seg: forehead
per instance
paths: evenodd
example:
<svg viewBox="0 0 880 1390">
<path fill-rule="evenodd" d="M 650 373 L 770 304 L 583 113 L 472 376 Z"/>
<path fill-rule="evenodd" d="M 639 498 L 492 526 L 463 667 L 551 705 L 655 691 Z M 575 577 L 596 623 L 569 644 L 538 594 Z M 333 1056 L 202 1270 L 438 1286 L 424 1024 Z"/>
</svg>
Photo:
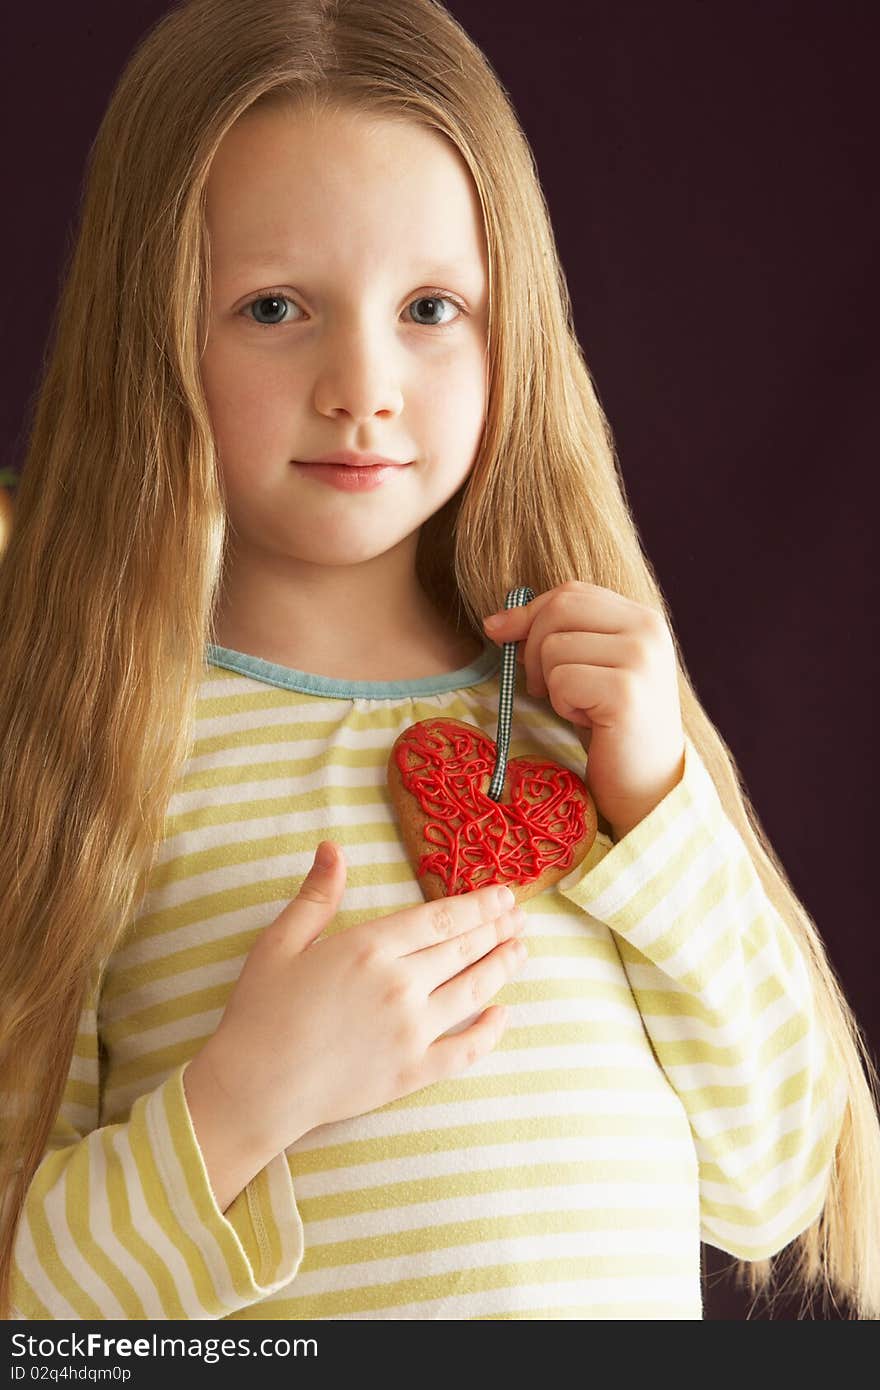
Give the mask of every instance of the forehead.
<svg viewBox="0 0 880 1390">
<path fill-rule="evenodd" d="M 427 256 L 439 268 L 464 273 L 485 263 L 485 242 L 479 197 L 463 157 L 446 137 L 413 122 L 346 111 L 311 113 L 276 109 L 251 111 L 226 133 L 214 157 L 207 184 L 206 219 L 213 252 L 219 265 L 260 275 L 294 260 L 328 261 L 339 255 L 368 269 L 371 260 L 392 254 L 402 270 L 410 259 L 422 264 Z"/>
</svg>

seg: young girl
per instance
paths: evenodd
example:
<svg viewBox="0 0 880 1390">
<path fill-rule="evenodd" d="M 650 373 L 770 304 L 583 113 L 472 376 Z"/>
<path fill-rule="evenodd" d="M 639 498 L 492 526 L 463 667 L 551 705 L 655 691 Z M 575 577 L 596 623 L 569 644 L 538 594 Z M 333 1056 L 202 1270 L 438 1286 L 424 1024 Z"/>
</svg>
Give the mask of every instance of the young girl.
<svg viewBox="0 0 880 1390">
<path fill-rule="evenodd" d="M 434 0 L 189 0 L 155 26 L 121 78 L 93 148 L 83 209 L 0 578 L 0 809 L 3 1312 L 12 1319 L 701 1318 L 700 1240 L 735 1255 L 753 1290 L 772 1289 L 772 1256 L 786 1249 L 802 1287 L 833 1291 L 859 1317 L 880 1315 L 877 1077 L 817 933 L 759 827 L 728 750 L 697 699 L 623 495 L 610 433 L 583 361 L 530 150 L 485 57 Z M 551 757 L 585 776 L 602 820 L 587 859 L 513 915 L 496 886 L 426 903 L 409 862 L 385 781 L 389 749 L 405 726 L 436 714 L 495 730 L 500 646 L 513 641 L 520 657 L 510 754 Z M 391 460 L 380 472 L 315 461 L 341 451 Z M 534 601 L 484 625 L 516 584 L 533 587 Z"/>
</svg>

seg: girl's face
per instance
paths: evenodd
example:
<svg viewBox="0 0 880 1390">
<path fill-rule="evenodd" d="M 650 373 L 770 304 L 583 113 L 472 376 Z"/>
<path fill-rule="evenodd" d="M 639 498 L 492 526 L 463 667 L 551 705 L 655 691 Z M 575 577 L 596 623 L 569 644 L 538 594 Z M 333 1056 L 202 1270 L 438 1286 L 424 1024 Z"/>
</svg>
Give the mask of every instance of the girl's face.
<svg viewBox="0 0 880 1390">
<path fill-rule="evenodd" d="M 210 325 L 202 372 L 237 553 L 283 575 L 285 558 L 322 565 L 349 564 L 383 554 L 413 534 L 457 491 L 472 467 L 485 422 L 488 273 L 480 203 L 465 163 L 445 137 L 415 125 L 347 113 L 307 118 L 292 112 L 254 111 L 244 117 L 226 134 L 209 173 L 206 214 L 212 259 Z M 294 465 L 343 448 L 409 462 L 371 492 L 341 491 Z"/>
</svg>

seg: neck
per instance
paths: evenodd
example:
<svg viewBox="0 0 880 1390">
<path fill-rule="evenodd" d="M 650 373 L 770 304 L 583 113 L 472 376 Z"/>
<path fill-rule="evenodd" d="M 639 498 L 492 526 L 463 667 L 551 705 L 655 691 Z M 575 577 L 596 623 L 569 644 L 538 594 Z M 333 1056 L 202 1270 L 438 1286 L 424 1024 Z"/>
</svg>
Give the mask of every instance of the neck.
<svg viewBox="0 0 880 1390">
<path fill-rule="evenodd" d="M 470 664 L 482 652 L 482 638 L 457 630 L 440 614 L 415 577 L 415 542 L 404 543 L 384 555 L 348 565 L 318 565 L 264 552 L 230 552 L 215 616 L 214 641 L 219 645 L 292 668 L 341 680 L 408 680 L 451 671 Z"/>
</svg>

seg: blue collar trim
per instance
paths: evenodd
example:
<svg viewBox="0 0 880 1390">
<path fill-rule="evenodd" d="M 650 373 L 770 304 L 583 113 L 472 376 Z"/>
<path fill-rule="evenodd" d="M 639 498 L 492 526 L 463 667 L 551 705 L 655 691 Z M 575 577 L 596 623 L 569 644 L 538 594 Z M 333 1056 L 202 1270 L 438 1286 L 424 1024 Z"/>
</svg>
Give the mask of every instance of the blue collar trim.
<svg viewBox="0 0 880 1390">
<path fill-rule="evenodd" d="M 473 664 L 452 672 L 403 681 L 344 681 L 287 667 L 211 643 L 206 644 L 206 660 L 208 664 L 230 670 L 277 687 L 330 698 L 382 700 L 437 695 L 479 684 L 495 674 L 501 666 L 501 648 L 483 638 L 483 651 Z"/>
</svg>

